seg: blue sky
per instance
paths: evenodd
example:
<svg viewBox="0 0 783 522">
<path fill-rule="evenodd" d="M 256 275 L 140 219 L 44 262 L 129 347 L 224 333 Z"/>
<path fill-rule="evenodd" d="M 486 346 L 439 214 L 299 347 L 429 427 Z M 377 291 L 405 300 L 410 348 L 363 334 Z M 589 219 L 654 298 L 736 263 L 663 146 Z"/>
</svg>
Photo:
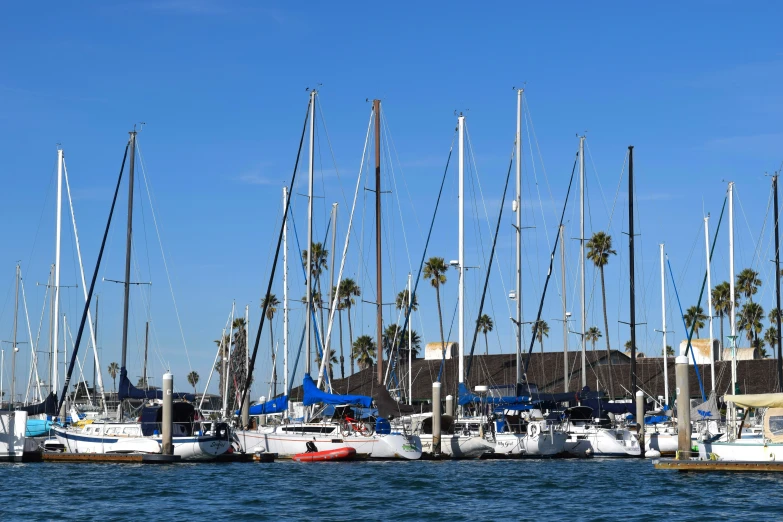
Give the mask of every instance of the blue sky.
<svg viewBox="0 0 783 522">
<path fill-rule="evenodd" d="M 1 181 L 0 328 L 4 340 L 11 336 L 14 265 L 21 261 L 34 338 L 41 315 L 45 281 L 54 256 L 54 169 L 58 142 L 65 150 L 87 274 L 92 272 L 127 134 L 135 123 L 146 122 L 139 139 L 188 350 L 186 357 L 146 196 L 138 198 L 136 216 L 137 277 L 153 286 L 135 289 L 129 365 L 132 378 L 140 374 L 144 318 L 149 314 L 155 331 L 149 364 L 154 384 L 169 366 L 181 384 L 191 367 L 206 380 L 218 338 L 232 304 L 250 307 L 254 331 L 280 216 L 281 187 L 291 174 L 307 100 L 306 87 L 319 86 L 324 120 L 318 131 L 316 234 L 323 235 L 331 202 L 340 203 L 338 244 L 341 249 L 371 106 L 364 100 L 381 97 L 393 147 L 386 184 L 398 184 L 386 201 L 388 228 L 385 297 L 400 291 L 412 263 L 417 266 L 456 120 L 454 111 L 464 111 L 491 227 L 495 221 L 514 134 L 515 86 L 525 85 L 535 137 L 526 126 L 523 200 L 525 231 L 525 320 L 533 320 L 580 132 L 587 132 L 589 231 L 610 230 L 618 253 L 606 273 L 612 347 L 628 340 L 627 317 L 626 177 L 615 200 L 628 144 L 635 146 L 638 221 L 637 269 L 640 349 L 652 356 L 660 347 L 658 243 L 667 243 L 684 308 L 696 301 L 704 267 L 702 216 L 719 214 L 728 179 L 737 182 L 737 267 L 756 266 L 764 283 L 757 300 L 768 310 L 773 304 L 768 174 L 781 168 L 783 59 L 777 22 L 782 8 L 773 3 L 696 2 L 643 5 L 564 3 L 556 5 L 429 3 L 381 9 L 363 3 L 309 7 L 270 2 L 153 0 L 133 2 L 83 2 L 70 7 L 8 5 L 0 26 L 0 177 Z M 496 330 L 489 347 L 495 353 L 513 351 L 506 293 L 512 282 L 511 214 L 507 205 L 491 291 Z M 101 366 L 119 358 L 121 286 L 99 282 Z M 452 167 L 429 254 L 456 259 L 456 170 Z M 357 240 L 351 243 L 346 269 L 372 299 L 372 279 L 361 270 L 362 260 L 372 269 L 370 206 L 361 233 L 363 207 L 357 210 Z M 468 195 L 467 263 L 485 267 L 480 245 L 489 252 L 488 224 L 471 219 L 476 202 Z M 113 227 L 101 278 L 122 278 L 124 209 Z M 546 349 L 561 350 L 559 280 L 554 280 L 543 314 L 551 329 Z M 432 289 L 421 287 L 421 315 L 414 320 L 425 341 L 437 341 L 437 317 Z M 269 339 L 264 332 L 253 396 L 267 394 Z M 713 282 L 728 278 L 728 249 L 724 222 L 715 258 Z M 64 232 L 62 285 L 77 279 L 70 231 Z M 476 271 L 467 278 L 468 311 L 475 313 L 484 271 Z M 577 244 L 568 240 L 568 301 L 575 299 Z M 64 311 L 75 326 L 80 309 L 80 292 L 64 290 Z M 373 334 L 371 307 L 358 307 L 353 331 Z M 456 296 L 456 271 L 443 291 L 447 331 Z M 602 327 L 598 286 L 588 310 L 588 322 Z M 30 345 L 22 345 L 17 377 L 26 387 Z M 567 211 L 567 237 L 576 237 L 578 214 L 573 199 Z M 683 335 L 677 312 L 670 302 L 671 345 Z M 306 231 L 305 199 L 295 195 L 297 228 Z M 304 293 L 300 275 L 292 270 L 290 295 L 297 299 Z M 298 339 L 302 317 L 298 309 L 292 311 L 291 336 Z M 152 298 L 148 314 L 140 293 Z"/>
</svg>

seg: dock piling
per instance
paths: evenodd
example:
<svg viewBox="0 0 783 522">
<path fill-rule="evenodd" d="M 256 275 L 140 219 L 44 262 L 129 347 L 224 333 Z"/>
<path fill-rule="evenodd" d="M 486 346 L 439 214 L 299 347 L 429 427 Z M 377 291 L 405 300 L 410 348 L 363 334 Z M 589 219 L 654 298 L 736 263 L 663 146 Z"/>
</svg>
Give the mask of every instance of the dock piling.
<svg viewBox="0 0 783 522">
<path fill-rule="evenodd" d="M 689 364 L 686 356 L 681 355 L 675 358 L 676 388 L 676 399 L 678 426 L 678 448 L 677 459 L 687 459 L 690 457 L 691 443 L 690 402 L 689 381 Z"/>
<path fill-rule="evenodd" d="M 640 457 L 645 458 L 645 435 L 644 412 L 644 395 L 643 391 L 639 390 L 636 393 L 636 420 L 639 426 L 638 435 L 641 452 Z"/>
<path fill-rule="evenodd" d="M 433 456 L 439 457 L 441 452 L 441 382 L 433 382 L 432 387 L 433 404 L 432 413 L 432 448 Z"/>
<path fill-rule="evenodd" d="M 173 375 L 169 372 L 164 374 L 162 382 L 163 386 L 162 424 L 162 454 L 167 455 L 173 455 L 173 445 L 172 441 L 173 423 Z"/>
</svg>

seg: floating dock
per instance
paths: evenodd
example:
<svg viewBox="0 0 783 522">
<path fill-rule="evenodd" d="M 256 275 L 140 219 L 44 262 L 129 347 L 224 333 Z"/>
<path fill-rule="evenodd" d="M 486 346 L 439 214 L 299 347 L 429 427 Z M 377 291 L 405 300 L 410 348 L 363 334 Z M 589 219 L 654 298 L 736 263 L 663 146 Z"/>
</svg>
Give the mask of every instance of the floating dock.
<svg viewBox="0 0 783 522">
<path fill-rule="evenodd" d="M 660 459 L 652 461 L 655 469 L 674 470 L 684 472 L 783 472 L 783 462 L 764 462 L 742 461 L 697 460 L 697 459 L 678 460 L 674 459 Z"/>
<path fill-rule="evenodd" d="M 133 463 L 156 464 L 164 464 L 180 462 L 182 457 L 175 455 L 147 454 L 105 454 L 73 453 L 43 452 L 40 459 L 44 462 L 77 463 L 77 462 L 86 463 Z"/>
</svg>

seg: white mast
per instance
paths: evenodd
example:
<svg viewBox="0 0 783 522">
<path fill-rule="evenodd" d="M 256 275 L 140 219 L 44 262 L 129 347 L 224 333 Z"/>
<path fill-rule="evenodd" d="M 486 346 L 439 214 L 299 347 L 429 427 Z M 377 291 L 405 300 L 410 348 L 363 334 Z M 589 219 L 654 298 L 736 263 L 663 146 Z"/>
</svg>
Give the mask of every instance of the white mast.
<svg viewBox="0 0 783 522">
<path fill-rule="evenodd" d="M 586 313 L 585 272 L 585 220 L 584 216 L 585 206 L 585 176 L 584 145 L 585 137 L 581 135 L 579 149 L 580 171 L 580 250 L 581 294 L 581 359 L 582 367 L 581 371 L 582 379 L 582 389 L 587 385 L 587 373 L 585 340 L 586 338 Z M 607 331 L 604 335 L 608 335 Z"/>
<path fill-rule="evenodd" d="M 516 357 L 516 384 L 519 385 L 522 380 L 522 299 L 521 291 L 522 287 L 522 272 L 521 274 L 522 260 L 521 227 L 522 222 L 521 217 L 522 212 L 521 197 L 521 155 L 522 151 L 521 138 L 521 119 L 522 105 L 524 89 L 517 89 L 517 110 L 516 133 L 515 139 L 516 151 L 515 177 L 516 191 L 513 209 L 516 213 L 516 222 L 515 226 L 516 230 L 516 284 L 515 288 L 516 310 L 516 318 L 515 322 L 517 330 Z"/>
<path fill-rule="evenodd" d="M 733 182 L 729 182 L 728 186 L 729 208 L 729 258 L 730 278 L 729 282 L 730 286 L 730 318 L 731 340 L 732 366 L 731 364 L 732 387 L 731 394 L 736 393 L 737 373 L 736 346 L 736 318 L 735 301 L 736 297 L 735 292 L 734 255 L 734 236 L 733 195 Z"/>
<path fill-rule="evenodd" d="M 15 398 L 15 366 L 16 354 L 18 351 L 17 341 L 18 319 L 19 297 L 19 284 L 21 276 L 19 263 L 16 265 L 15 292 L 15 306 L 14 313 L 13 336 L 12 367 L 10 403 L 10 407 L 12 410 Z"/>
<path fill-rule="evenodd" d="M 664 402 L 667 406 L 669 402 L 668 377 L 668 365 L 667 342 L 666 319 L 665 272 L 665 262 L 664 243 L 659 244 L 660 250 L 660 261 L 661 283 L 662 326 L 663 355 L 664 383 Z"/>
<path fill-rule="evenodd" d="M 55 272 L 54 278 L 53 333 L 52 364 L 53 368 L 51 385 L 54 392 L 57 393 L 58 383 L 58 354 L 59 332 L 60 270 L 61 238 L 62 189 L 63 150 L 58 148 L 57 181 L 56 220 Z"/>
<path fill-rule="evenodd" d="M 0 349 L 0 406 L 2 403 L 3 389 L 3 385 L 4 363 L 4 349 Z"/>
<path fill-rule="evenodd" d="M 410 272 L 408 275 L 408 339 L 408 404 L 412 406 L 412 285 L 411 287 L 412 279 Z"/>
<path fill-rule="evenodd" d="M 568 348 L 568 321 L 569 315 L 567 311 L 567 298 L 566 279 L 565 256 L 565 237 L 564 233 L 565 229 L 564 225 L 560 225 L 559 233 L 560 237 L 562 291 L 563 332 L 564 360 L 564 392 L 569 392 L 569 371 Z"/>
<path fill-rule="evenodd" d="M 710 256 L 709 233 L 709 214 L 704 218 L 705 230 L 705 242 L 706 254 L 708 301 L 709 335 L 710 371 L 711 369 L 711 388 L 712 392 L 715 392 L 715 361 L 713 345 L 713 312 L 711 294 L 711 267 Z"/>
<path fill-rule="evenodd" d="M 283 207 L 285 214 L 283 218 L 283 346 L 284 350 L 283 357 L 283 373 L 284 395 L 288 395 L 289 391 L 288 372 L 288 295 L 287 274 L 288 270 L 287 249 L 287 187 L 284 186 L 282 191 L 283 197 Z"/>
<path fill-rule="evenodd" d="M 315 103 L 316 91 L 312 90 L 310 94 L 310 122 L 309 145 L 310 151 L 308 169 L 308 213 L 306 271 L 306 298 L 307 302 L 305 311 L 306 315 L 306 346 L 305 373 L 309 375 L 311 367 L 311 336 L 312 318 L 311 314 L 312 294 L 311 290 L 312 278 L 312 232 L 313 193 L 314 159 Z"/>
<path fill-rule="evenodd" d="M 63 158 L 63 169 L 65 182 L 73 228 L 82 286 L 85 302 L 87 299 L 87 288 L 85 279 L 78 232 L 75 217 L 75 212 L 72 201 L 67 168 Z M 87 308 L 87 322 L 89 326 L 90 338 L 92 344 L 95 368 L 101 367 L 97 351 L 97 343 L 90 308 Z M 100 389 L 101 399 L 104 413 L 107 413 L 107 409 L 101 372 L 97 371 L 95 375 L 97 383 L 92 383 Z M 147 385 L 145 380 L 145 386 Z"/>
<path fill-rule="evenodd" d="M 464 117 L 461 113 L 458 118 L 459 140 L 459 181 L 458 185 L 459 189 L 458 196 L 459 201 L 458 222 L 458 269 L 459 273 L 458 296 L 458 338 L 459 348 L 458 381 L 461 385 L 464 381 L 464 276 L 465 272 L 464 261 L 464 121 Z"/>
</svg>

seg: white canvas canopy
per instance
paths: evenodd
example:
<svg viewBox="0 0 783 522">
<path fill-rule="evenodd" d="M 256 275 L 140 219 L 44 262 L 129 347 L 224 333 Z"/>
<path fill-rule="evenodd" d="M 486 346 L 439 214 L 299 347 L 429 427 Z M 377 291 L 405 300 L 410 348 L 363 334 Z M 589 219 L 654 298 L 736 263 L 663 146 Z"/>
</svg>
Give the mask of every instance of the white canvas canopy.
<svg viewBox="0 0 783 522">
<path fill-rule="evenodd" d="M 741 407 L 761 408 L 772 407 L 779 407 L 783 408 L 783 393 L 770 393 L 766 394 L 753 394 L 737 395 L 725 394 L 724 399 L 727 403 L 730 402 Z"/>
</svg>

